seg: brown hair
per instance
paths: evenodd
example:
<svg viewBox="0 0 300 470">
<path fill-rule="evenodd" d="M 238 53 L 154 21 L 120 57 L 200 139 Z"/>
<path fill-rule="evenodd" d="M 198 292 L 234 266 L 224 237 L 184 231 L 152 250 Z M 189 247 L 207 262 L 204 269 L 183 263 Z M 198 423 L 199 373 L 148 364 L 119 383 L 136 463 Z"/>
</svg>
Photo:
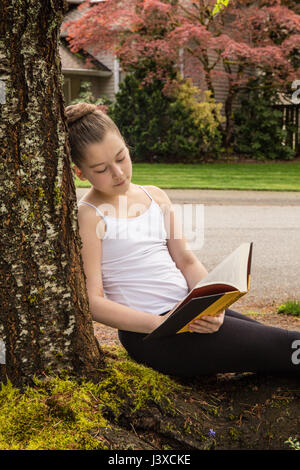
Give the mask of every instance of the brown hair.
<svg viewBox="0 0 300 470">
<path fill-rule="evenodd" d="M 118 128 L 109 116 L 102 111 L 95 105 L 83 102 L 77 104 L 67 106 L 65 110 L 69 132 L 69 143 L 71 156 L 72 160 L 78 168 L 81 168 L 81 164 L 84 160 L 84 152 L 87 145 L 93 143 L 102 142 L 105 136 L 108 131 L 115 132 L 124 140 Z"/>
</svg>

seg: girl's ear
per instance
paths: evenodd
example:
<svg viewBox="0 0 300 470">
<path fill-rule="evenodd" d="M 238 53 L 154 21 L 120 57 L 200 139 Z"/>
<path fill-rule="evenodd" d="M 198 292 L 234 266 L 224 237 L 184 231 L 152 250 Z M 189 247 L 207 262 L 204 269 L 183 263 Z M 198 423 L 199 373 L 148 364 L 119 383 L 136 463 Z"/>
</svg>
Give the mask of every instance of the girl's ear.
<svg viewBox="0 0 300 470">
<path fill-rule="evenodd" d="M 73 173 L 80 179 L 82 180 L 86 180 L 86 179 L 83 175 L 81 168 L 80 170 L 75 164 L 72 168 Z"/>
</svg>

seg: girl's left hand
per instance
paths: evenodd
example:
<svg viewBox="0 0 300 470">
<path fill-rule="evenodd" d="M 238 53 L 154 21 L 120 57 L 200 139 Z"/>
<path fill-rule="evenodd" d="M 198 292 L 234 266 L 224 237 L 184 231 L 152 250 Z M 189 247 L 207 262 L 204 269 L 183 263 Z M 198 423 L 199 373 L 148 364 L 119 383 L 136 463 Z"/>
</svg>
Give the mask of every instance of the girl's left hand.
<svg viewBox="0 0 300 470">
<path fill-rule="evenodd" d="M 223 323 L 224 319 L 225 311 L 222 312 L 216 316 L 204 316 L 199 319 L 197 319 L 190 323 L 189 327 L 189 331 L 193 332 L 202 333 L 213 333 L 219 330 L 219 329 Z"/>
</svg>

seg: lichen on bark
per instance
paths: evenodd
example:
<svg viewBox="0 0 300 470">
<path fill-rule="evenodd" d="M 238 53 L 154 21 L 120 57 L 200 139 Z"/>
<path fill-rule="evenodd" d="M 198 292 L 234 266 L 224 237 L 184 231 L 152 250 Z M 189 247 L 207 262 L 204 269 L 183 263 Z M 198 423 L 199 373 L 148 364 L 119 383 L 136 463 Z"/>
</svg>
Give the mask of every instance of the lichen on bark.
<svg viewBox="0 0 300 470">
<path fill-rule="evenodd" d="M 100 360 L 99 347 L 94 337 L 85 284 L 82 261 L 80 255 L 80 240 L 78 229 L 76 199 L 67 142 L 67 130 L 64 118 L 64 100 L 62 90 L 62 77 L 59 53 L 59 31 L 66 5 L 65 0 L 49 0 L 42 2 L 35 0 L 4 0 L 0 8 L 3 19 L 0 44 L 0 55 L 3 65 L 0 70 L 0 80 L 6 80 L 6 102 L 0 108 L 1 118 L 0 122 L 1 156 L 0 160 L 1 182 L 0 194 L 1 202 L 0 212 L 2 216 L 0 229 L 2 242 L 0 264 L 1 288 L 0 332 L 6 343 L 8 374 L 15 383 L 28 382 L 33 374 L 42 374 L 46 367 L 57 373 L 63 369 L 73 373 L 93 373 Z"/>
</svg>

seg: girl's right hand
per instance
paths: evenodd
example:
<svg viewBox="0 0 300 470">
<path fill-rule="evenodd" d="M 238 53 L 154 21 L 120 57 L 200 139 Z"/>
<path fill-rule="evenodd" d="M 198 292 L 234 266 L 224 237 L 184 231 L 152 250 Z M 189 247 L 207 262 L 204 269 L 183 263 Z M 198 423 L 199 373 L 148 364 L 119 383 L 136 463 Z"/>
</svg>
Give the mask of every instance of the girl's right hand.
<svg viewBox="0 0 300 470">
<path fill-rule="evenodd" d="M 215 316 L 204 316 L 199 319 L 195 320 L 189 324 L 189 332 L 206 333 L 213 333 L 219 330 L 223 323 L 224 319 L 225 311 L 224 311 Z M 154 329 L 160 326 L 172 313 L 175 308 L 165 314 L 161 316 L 159 315 L 157 319 L 158 320 L 157 325 Z"/>
<path fill-rule="evenodd" d="M 195 320 L 189 324 L 189 331 L 193 332 L 202 333 L 214 333 L 219 330 L 219 329 L 223 323 L 224 319 L 225 311 L 224 311 L 217 314 L 219 315 L 211 316 L 207 315 Z"/>
</svg>

